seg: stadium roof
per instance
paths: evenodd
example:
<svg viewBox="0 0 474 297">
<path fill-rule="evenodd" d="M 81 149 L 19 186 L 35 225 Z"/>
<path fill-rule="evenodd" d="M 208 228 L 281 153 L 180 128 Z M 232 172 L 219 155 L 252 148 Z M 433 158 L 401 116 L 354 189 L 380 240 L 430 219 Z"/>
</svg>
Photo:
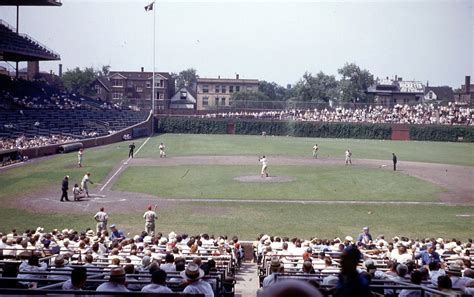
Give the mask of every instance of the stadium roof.
<svg viewBox="0 0 474 297">
<path fill-rule="evenodd" d="M 0 6 L 62 6 L 62 3 L 58 0 L 7 0 L 0 0 Z"/>
</svg>

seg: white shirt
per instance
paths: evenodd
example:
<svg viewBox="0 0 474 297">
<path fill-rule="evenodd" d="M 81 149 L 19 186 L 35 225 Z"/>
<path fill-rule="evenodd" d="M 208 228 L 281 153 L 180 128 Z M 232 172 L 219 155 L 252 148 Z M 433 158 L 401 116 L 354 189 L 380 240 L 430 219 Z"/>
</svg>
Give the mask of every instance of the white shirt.
<svg viewBox="0 0 474 297">
<path fill-rule="evenodd" d="M 160 265 L 160 269 L 164 270 L 166 272 L 175 272 L 176 270 L 176 268 L 174 264 L 172 263 L 167 263 Z"/>
<path fill-rule="evenodd" d="M 129 291 L 124 285 L 116 283 L 110 282 L 106 282 L 97 287 L 96 291 L 101 292 L 109 291 L 118 292 L 129 292 Z"/>
<path fill-rule="evenodd" d="M 263 166 L 267 166 L 267 162 L 266 158 L 261 158 L 260 161 L 261 162 Z"/>
<path fill-rule="evenodd" d="M 173 293 L 173 291 L 169 288 L 165 286 L 157 284 L 151 283 L 153 284 L 149 284 L 142 288 L 141 292 L 152 293 Z"/>
<path fill-rule="evenodd" d="M 183 293 L 196 294 L 203 294 L 207 297 L 214 297 L 214 293 L 210 284 L 204 281 L 200 280 L 197 281 L 188 285 L 183 291 Z"/>
</svg>

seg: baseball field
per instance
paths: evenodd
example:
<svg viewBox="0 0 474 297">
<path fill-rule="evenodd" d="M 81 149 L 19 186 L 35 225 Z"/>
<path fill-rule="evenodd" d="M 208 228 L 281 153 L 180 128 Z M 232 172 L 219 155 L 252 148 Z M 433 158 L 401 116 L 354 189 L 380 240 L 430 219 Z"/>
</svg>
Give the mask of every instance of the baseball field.
<svg viewBox="0 0 474 297">
<path fill-rule="evenodd" d="M 260 233 L 294 236 L 331 238 L 357 234 L 363 226 L 370 225 L 373 235 L 421 237 L 444 237 L 464 239 L 472 237 L 474 222 L 474 144 L 462 143 L 303 138 L 262 136 L 166 134 L 136 140 L 135 158 L 127 159 L 129 141 L 85 150 L 83 168 L 77 167 L 77 152 L 31 160 L 23 164 L 0 169 L 0 232 L 6 232 L 13 228 L 20 230 L 39 226 L 49 229 L 77 229 L 94 228 L 93 216 L 101 206 L 109 215 L 109 220 L 127 233 L 136 234 L 143 229 L 143 213 L 148 205 L 157 205 L 158 218 L 157 231 L 237 235 L 242 239 L 252 240 Z M 92 185 L 91 196 L 78 202 L 60 202 L 62 177 L 70 175 L 70 189 L 87 172 L 91 172 Z M 270 178 L 261 178 L 259 158 L 266 154 L 268 161 Z M 350 147 L 353 166 L 344 166 L 344 151 Z M 167 158 L 160 158 L 158 146 L 162 141 L 166 146 Z M 317 159 L 313 159 L 311 147 L 317 143 L 320 149 Z M 392 169 L 392 151 L 398 156 L 397 172 Z"/>
</svg>

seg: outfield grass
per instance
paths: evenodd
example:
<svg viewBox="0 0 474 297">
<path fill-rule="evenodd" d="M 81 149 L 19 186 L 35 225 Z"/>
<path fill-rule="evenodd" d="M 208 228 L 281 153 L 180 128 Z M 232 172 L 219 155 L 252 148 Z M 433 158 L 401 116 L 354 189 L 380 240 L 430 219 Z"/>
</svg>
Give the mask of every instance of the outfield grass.
<svg viewBox="0 0 474 297">
<path fill-rule="evenodd" d="M 419 141 L 400 141 L 343 139 L 287 137 L 228 135 L 166 134 L 154 136 L 143 148 L 139 157 L 148 158 L 159 158 L 158 144 L 163 141 L 167 147 L 167 156 L 216 155 L 266 155 L 273 156 L 277 155 L 306 157 L 311 157 L 313 144 L 317 143 L 320 148 L 320 157 L 327 157 L 344 158 L 344 153 L 347 148 L 351 149 L 354 159 L 361 158 L 366 159 L 391 160 L 392 152 L 396 153 L 400 162 L 407 161 L 413 161 L 471 166 L 474 166 L 474 144 L 468 143 L 435 142 Z"/>
<path fill-rule="evenodd" d="M 79 183 L 86 172 L 92 172 L 91 180 L 97 182 L 105 178 L 112 168 L 117 165 L 119 161 L 128 157 L 128 146 L 130 142 L 123 142 L 101 147 L 88 149 L 84 150 L 84 165 L 81 169 L 77 167 L 77 152 L 53 156 L 43 160 L 33 160 L 19 167 L 0 172 L 0 183 L 1 187 L 0 196 L 0 201 L 20 195 L 29 194 L 39 191 L 57 190 L 59 199 L 61 192 L 61 182 L 65 175 L 70 175 L 70 189 L 75 183 Z M 138 147 L 144 140 L 139 140 L 135 142 Z M 94 185 L 90 186 L 93 190 Z"/>
<path fill-rule="evenodd" d="M 343 237 L 347 235 L 356 236 L 363 226 L 370 226 L 373 236 L 383 234 L 388 238 L 395 236 L 457 238 L 463 240 L 472 237 L 472 218 L 455 216 L 459 214 L 474 214 L 474 206 L 461 206 L 381 205 L 307 205 L 287 204 L 218 202 L 214 203 L 201 202 L 169 204 L 169 207 L 160 207 L 158 211 L 157 231 L 167 233 L 171 231 L 195 234 L 206 232 L 212 234 L 238 235 L 240 239 L 252 240 L 260 233 L 265 233 L 308 238 L 316 236 L 322 238 Z M 69 228 L 84 230 L 88 227 L 95 229 L 93 214 L 83 215 L 42 214 L 30 213 L 14 209 L 0 209 L 1 224 L 0 231 L 5 232 L 13 228 L 20 230 L 42 226 L 47 230 Z M 142 213 L 126 214 L 109 213 L 111 223 L 116 223 L 125 233 L 136 234 L 140 233 L 143 227 Z M 20 216 L 28 219 L 18 220 Z"/>
<path fill-rule="evenodd" d="M 260 166 L 197 166 L 184 165 L 164 167 L 129 167 L 119 178 L 112 189 L 122 191 L 141 192 L 167 198 L 257 199 L 308 200 L 361 200 L 384 201 L 437 201 L 436 193 L 445 190 L 438 186 L 407 175 L 387 170 L 360 167 L 332 166 L 271 166 L 270 175 L 295 177 L 296 181 L 280 183 L 245 183 L 232 179 L 237 176 L 259 175 Z"/>
</svg>

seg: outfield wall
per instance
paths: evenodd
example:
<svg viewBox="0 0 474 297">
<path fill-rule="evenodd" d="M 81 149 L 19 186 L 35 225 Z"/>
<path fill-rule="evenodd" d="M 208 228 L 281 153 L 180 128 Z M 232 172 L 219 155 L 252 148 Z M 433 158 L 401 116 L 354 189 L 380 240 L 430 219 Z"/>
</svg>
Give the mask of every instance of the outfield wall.
<svg viewBox="0 0 474 297">
<path fill-rule="evenodd" d="M 474 126 L 419 125 L 397 124 L 346 123 L 340 122 L 314 122 L 292 121 L 262 120 L 234 119 L 217 119 L 186 117 L 160 117 L 157 119 L 155 132 L 160 133 L 182 133 L 205 134 L 227 134 L 260 135 L 264 130 L 267 135 L 330 138 L 382 139 L 389 140 L 416 140 L 439 141 L 468 142 L 474 142 Z"/>
<path fill-rule="evenodd" d="M 105 136 L 90 138 L 86 139 L 78 140 L 68 143 L 57 144 L 27 149 L 22 150 L 23 156 L 27 156 L 29 158 L 35 158 L 43 156 L 52 155 L 58 153 L 59 147 L 66 144 L 77 143 L 82 143 L 83 148 L 88 148 L 92 147 L 105 145 L 123 141 L 124 134 L 133 135 L 134 129 L 138 129 L 143 128 L 143 131 L 147 130 L 144 134 L 151 135 L 152 128 L 153 118 L 150 114 L 146 120 L 142 122 L 109 135 Z M 144 136 L 141 132 L 139 137 Z"/>
</svg>

